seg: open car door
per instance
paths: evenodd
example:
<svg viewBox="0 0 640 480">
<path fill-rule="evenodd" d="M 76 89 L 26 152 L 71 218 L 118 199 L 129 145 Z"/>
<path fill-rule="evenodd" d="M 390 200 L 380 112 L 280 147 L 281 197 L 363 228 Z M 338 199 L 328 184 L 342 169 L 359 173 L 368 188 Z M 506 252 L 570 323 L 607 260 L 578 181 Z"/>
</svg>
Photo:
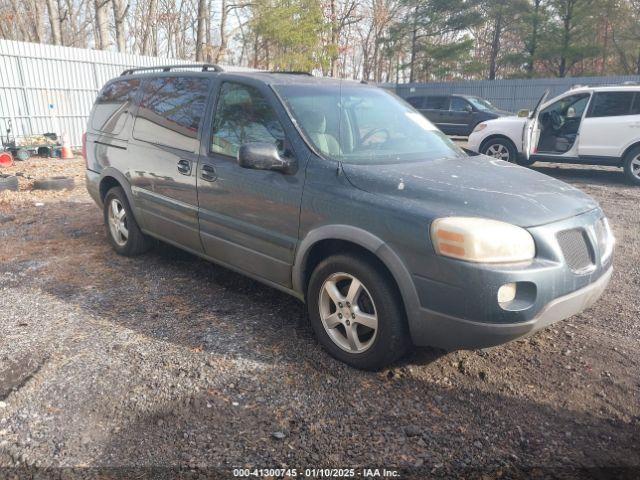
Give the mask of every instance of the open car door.
<svg viewBox="0 0 640 480">
<path fill-rule="evenodd" d="M 528 160 L 532 154 L 535 154 L 538 142 L 539 133 L 538 122 L 538 116 L 541 106 L 549 95 L 549 90 L 546 90 L 537 103 L 535 108 L 529 116 L 528 122 L 526 122 L 523 132 L 523 152 Z"/>
</svg>

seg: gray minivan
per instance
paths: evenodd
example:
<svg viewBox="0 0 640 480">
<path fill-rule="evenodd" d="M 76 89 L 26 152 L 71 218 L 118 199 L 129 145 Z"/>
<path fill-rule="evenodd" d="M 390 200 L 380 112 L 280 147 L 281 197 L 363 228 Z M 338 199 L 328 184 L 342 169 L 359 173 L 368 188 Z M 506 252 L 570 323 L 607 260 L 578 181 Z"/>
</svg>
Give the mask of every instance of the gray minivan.
<svg viewBox="0 0 640 480">
<path fill-rule="evenodd" d="M 599 204 L 576 188 L 531 170 L 485 156 L 469 156 L 412 107 L 383 89 L 363 84 L 304 75 L 261 72 L 229 73 L 214 65 L 127 70 L 104 86 L 92 110 L 85 139 L 87 189 L 103 211 L 108 239 L 117 253 L 129 256 L 145 253 L 155 238 L 245 274 L 307 302 L 310 321 L 320 343 L 335 357 L 357 368 L 378 369 L 398 359 L 413 345 L 428 345 L 448 350 L 487 347 L 515 339 L 586 309 L 603 293 L 612 273 L 613 237 Z"/>
<path fill-rule="evenodd" d="M 414 95 L 406 98 L 406 101 L 419 111 L 447 135 L 465 137 L 470 135 L 478 124 L 482 122 L 513 114 L 499 109 L 486 100 L 479 97 L 459 94 L 450 95 Z"/>
</svg>

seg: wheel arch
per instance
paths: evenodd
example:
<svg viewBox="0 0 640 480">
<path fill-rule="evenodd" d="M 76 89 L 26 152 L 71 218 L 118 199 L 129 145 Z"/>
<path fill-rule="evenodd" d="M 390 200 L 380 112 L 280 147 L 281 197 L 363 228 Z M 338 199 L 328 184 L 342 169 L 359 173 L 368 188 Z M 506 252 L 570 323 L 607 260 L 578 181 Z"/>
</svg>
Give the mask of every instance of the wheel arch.
<svg viewBox="0 0 640 480">
<path fill-rule="evenodd" d="M 492 134 L 481 141 L 479 149 L 481 153 L 485 146 L 489 141 L 499 139 L 508 141 L 514 149 L 515 149 L 516 153 L 521 153 L 517 146 L 515 142 L 511 138 L 503 134 L 499 134 L 495 133 L 497 134 Z"/>
<path fill-rule="evenodd" d="M 620 158 L 620 164 L 623 165 L 626 160 L 627 155 L 632 151 L 637 148 L 640 148 L 640 141 L 637 141 L 626 148 Z"/>
<path fill-rule="evenodd" d="M 345 251 L 360 252 L 378 262 L 389 275 L 394 282 L 402 299 L 410 328 L 413 322 L 418 316 L 420 307 L 417 293 L 409 271 L 395 251 L 386 243 L 378 237 L 367 231 L 356 227 L 345 225 L 329 225 L 310 231 L 299 245 L 292 273 L 293 288 L 304 299 L 311 273 L 317 264 L 328 255 Z"/>
<path fill-rule="evenodd" d="M 114 187 L 121 187 L 124 192 L 135 219 L 140 225 L 140 217 L 138 209 L 134 201 L 134 199 L 130 184 L 124 175 L 119 171 L 113 168 L 107 168 L 102 172 L 98 186 L 99 197 L 102 207 L 104 204 L 104 198 L 109 190 Z"/>
</svg>

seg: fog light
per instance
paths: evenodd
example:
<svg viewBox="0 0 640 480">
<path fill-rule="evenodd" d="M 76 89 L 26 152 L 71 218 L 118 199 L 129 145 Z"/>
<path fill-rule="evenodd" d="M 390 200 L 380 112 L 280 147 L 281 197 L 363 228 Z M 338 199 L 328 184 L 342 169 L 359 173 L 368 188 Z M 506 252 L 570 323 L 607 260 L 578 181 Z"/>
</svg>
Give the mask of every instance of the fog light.
<svg viewBox="0 0 640 480">
<path fill-rule="evenodd" d="M 516 283 L 509 283 L 501 286 L 498 291 L 497 295 L 497 299 L 500 304 L 506 303 L 510 302 L 514 300 L 516 296 L 516 289 L 517 291 Z"/>
</svg>

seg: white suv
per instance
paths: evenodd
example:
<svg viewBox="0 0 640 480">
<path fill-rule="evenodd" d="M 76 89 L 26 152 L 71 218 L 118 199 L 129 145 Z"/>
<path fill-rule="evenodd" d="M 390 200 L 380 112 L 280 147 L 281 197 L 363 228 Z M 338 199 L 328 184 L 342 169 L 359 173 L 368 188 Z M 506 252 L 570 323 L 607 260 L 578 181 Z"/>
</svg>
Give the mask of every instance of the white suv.
<svg viewBox="0 0 640 480">
<path fill-rule="evenodd" d="M 616 166 L 623 167 L 628 180 L 640 186 L 640 86 L 599 87 L 581 87 L 575 88 L 547 102 L 544 95 L 532 113 L 520 112 L 519 116 L 504 117 L 480 123 L 469 137 L 467 147 L 471 150 L 508 161 L 514 161 L 522 165 L 530 165 L 537 161 Z"/>
</svg>

